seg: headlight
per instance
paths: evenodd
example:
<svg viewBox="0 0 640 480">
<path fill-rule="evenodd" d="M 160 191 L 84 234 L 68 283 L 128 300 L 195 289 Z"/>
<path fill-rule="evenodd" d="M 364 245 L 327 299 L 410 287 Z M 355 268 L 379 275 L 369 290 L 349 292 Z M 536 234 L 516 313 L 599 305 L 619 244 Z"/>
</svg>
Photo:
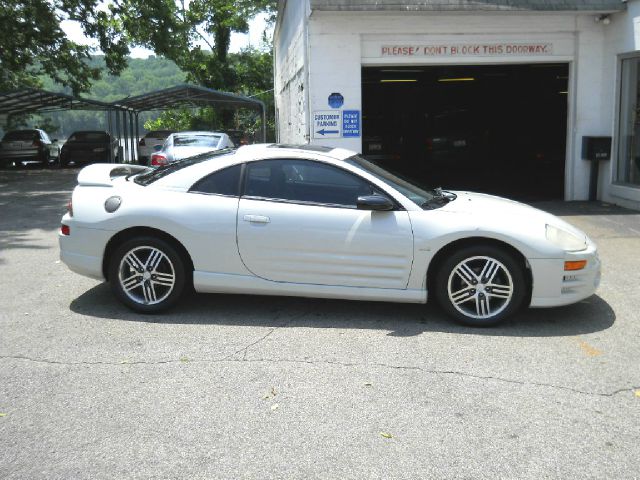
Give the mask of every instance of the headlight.
<svg viewBox="0 0 640 480">
<path fill-rule="evenodd" d="M 546 237 L 550 242 L 566 251 L 579 251 L 587 248 L 586 237 L 579 237 L 574 234 L 548 224 L 546 226 Z"/>
</svg>

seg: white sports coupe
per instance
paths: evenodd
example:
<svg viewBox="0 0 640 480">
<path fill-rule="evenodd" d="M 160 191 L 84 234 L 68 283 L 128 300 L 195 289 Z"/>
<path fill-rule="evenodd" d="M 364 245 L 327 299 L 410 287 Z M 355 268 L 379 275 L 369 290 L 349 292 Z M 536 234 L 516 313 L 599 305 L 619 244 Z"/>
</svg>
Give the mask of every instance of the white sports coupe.
<svg viewBox="0 0 640 480">
<path fill-rule="evenodd" d="M 131 309 L 144 313 L 160 312 L 176 304 L 185 291 L 316 297 L 377 301 L 425 303 L 431 293 L 447 313 L 465 325 L 488 326 L 500 322 L 523 306 L 550 307 L 571 304 L 594 294 L 600 279 L 600 264 L 594 243 L 582 232 L 555 216 L 523 204 L 484 194 L 425 189 L 391 173 L 349 151 L 313 146 L 255 145 L 197 156 L 155 169 L 131 165 L 95 164 L 82 169 L 59 235 L 61 258 L 76 273 L 109 281 L 115 296 Z"/>
</svg>

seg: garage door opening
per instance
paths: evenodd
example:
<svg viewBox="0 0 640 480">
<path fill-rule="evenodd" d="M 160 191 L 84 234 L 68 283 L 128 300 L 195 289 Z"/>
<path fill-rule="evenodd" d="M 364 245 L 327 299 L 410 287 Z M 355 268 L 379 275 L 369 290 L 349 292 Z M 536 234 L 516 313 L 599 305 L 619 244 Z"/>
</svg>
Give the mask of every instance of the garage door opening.
<svg viewBox="0 0 640 480">
<path fill-rule="evenodd" d="M 568 64 L 532 64 L 524 65 L 397 67 L 364 67 L 362 72 L 363 124 L 363 155 L 397 172 L 430 186 L 490 193 L 526 201 L 560 199 L 564 198 L 564 178 L 566 147 L 567 117 Z"/>
</svg>

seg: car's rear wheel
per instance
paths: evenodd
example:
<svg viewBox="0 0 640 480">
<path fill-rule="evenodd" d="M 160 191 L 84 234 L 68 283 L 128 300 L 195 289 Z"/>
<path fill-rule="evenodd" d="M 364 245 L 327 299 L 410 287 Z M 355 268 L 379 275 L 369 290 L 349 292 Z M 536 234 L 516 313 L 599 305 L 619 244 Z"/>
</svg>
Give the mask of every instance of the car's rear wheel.
<svg viewBox="0 0 640 480">
<path fill-rule="evenodd" d="M 466 325 L 482 327 L 495 325 L 506 319 L 521 307 L 526 296 L 527 284 L 523 266 L 512 254 L 503 249 L 488 245 L 460 249 L 443 262 L 436 277 L 436 294 L 443 309 L 459 322 Z"/>
<path fill-rule="evenodd" d="M 125 242 L 116 249 L 110 260 L 109 271 L 109 277 L 112 290 L 119 299 L 130 308 L 141 313 L 156 313 L 169 309 L 178 302 L 185 289 L 187 274 L 184 260 L 173 246 L 164 240 L 152 237 L 138 237 Z"/>
</svg>

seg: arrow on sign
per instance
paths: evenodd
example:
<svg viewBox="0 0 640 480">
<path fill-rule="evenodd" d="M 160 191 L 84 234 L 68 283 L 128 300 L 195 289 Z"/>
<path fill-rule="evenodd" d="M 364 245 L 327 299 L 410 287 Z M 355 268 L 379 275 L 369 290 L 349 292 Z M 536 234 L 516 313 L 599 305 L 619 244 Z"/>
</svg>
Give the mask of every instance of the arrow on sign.
<svg viewBox="0 0 640 480">
<path fill-rule="evenodd" d="M 328 130 L 322 129 L 322 130 L 315 132 L 322 135 L 329 134 L 337 134 L 341 131 L 337 130 Z"/>
</svg>

